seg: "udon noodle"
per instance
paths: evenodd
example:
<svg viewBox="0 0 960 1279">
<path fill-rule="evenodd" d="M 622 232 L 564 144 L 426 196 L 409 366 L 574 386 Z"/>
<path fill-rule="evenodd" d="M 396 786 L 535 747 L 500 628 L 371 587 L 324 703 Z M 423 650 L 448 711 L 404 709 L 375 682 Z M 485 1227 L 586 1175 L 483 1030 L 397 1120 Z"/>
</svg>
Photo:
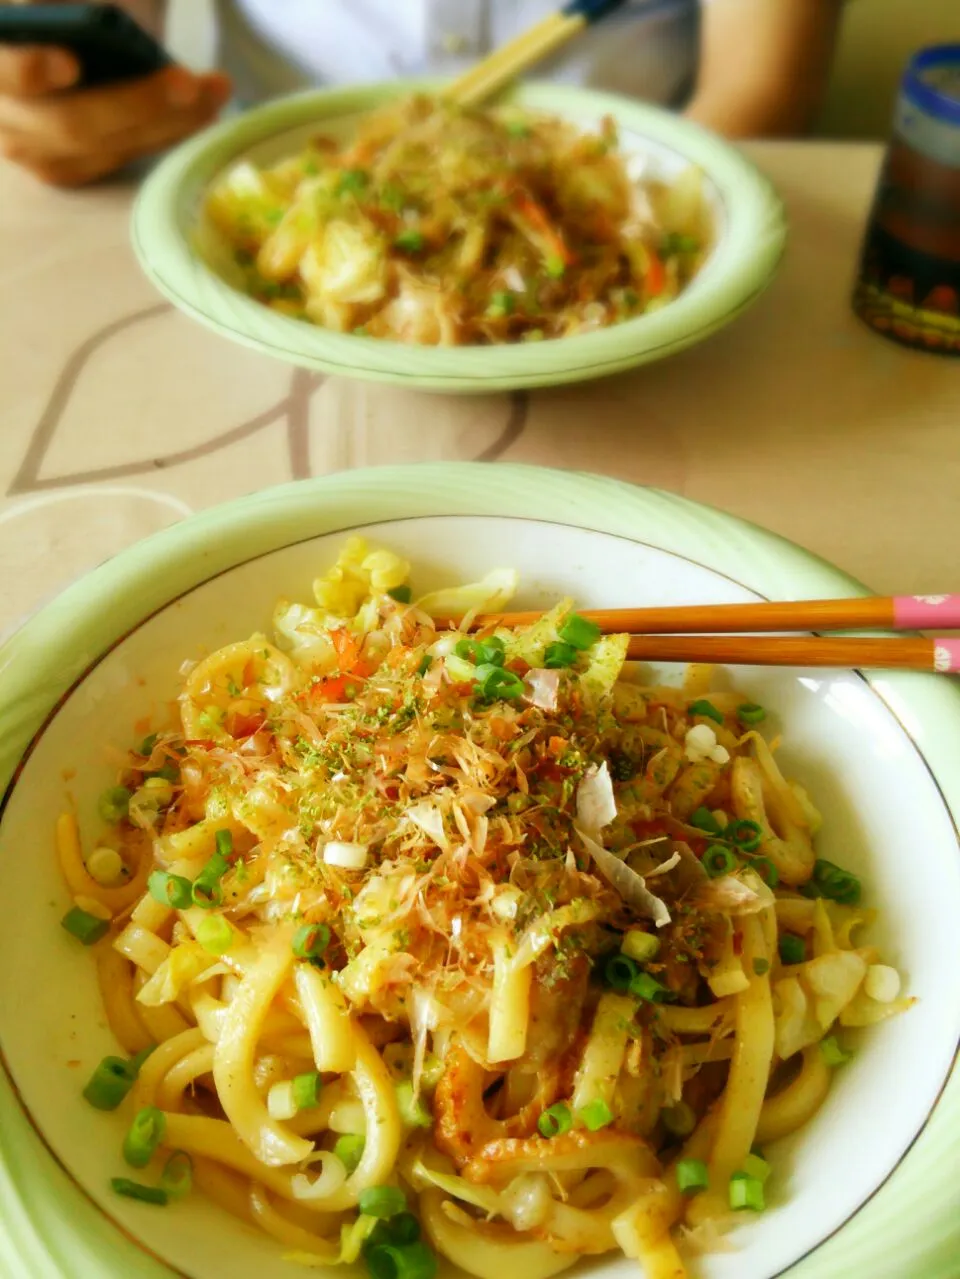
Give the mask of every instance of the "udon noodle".
<svg viewBox="0 0 960 1279">
<path fill-rule="evenodd" d="M 517 584 L 510 570 L 411 602 L 408 563 L 353 537 L 306 605 L 280 601 L 272 628 L 185 665 L 177 724 L 157 726 L 130 754 L 100 805 L 109 829 L 85 857 L 72 813 L 59 818 L 57 846 L 74 905 L 64 924 L 94 949 L 108 1022 L 127 1057 L 103 1062 L 84 1093 L 95 1106 L 127 1109 L 131 1126 L 122 1154 L 143 1176 L 116 1180 L 117 1192 L 162 1205 L 196 1185 L 225 1208 L 276 1238 L 284 1255 L 310 1266 L 365 1259 L 373 1279 L 428 1279 L 438 1252 L 480 1279 L 545 1279 L 584 1258 L 618 1250 L 642 1262 L 647 1279 L 685 1275 L 681 1249 L 709 1246 L 729 1220 L 764 1209 L 771 1166 L 758 1149 L 809 1121 L 846 1056 L 837 1032 L 873 1024 L 906 1007 L 897 974 L 858 936 L 873 914 L 860 904 L 860 881 L 814 852 L 819 816 L 804 790 L 781 771 L 776 743 L 762 735 L 766 712 L 737 692 L 712 690 L 712 671 L 691 666 L 682 686 L 651 685 L 626 659 L 627 636 L 602 636 L 564 600 L 531 627 L 513 630 L 470 620 L 502 610 Z M 458 630 L 438 628 L 433 617 L 465 617 Z"/>
</svg>

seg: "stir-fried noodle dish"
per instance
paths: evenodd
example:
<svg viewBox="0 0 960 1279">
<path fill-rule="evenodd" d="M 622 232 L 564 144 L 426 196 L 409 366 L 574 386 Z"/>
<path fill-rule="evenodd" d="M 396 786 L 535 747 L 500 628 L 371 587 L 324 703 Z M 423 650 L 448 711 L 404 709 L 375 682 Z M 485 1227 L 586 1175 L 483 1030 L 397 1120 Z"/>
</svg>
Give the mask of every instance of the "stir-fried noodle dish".
<svg viewBox="0 0 960 1279">
<path fill-rule="evenodd" d="M 318 135 L 302 153 L 262 169 L 245 160 L 231 168 L 209 193 L 205 210 L 210 223 L 229 246 L 247 292 L 273 310 L 338 331 L 431 346 L 533 341 L 592 331 L 657 309 L 675 298 L 699 269 L 711 244 L 711 221 L 696 168 L 672 180 L 634 180 L 610 117 L 591 134 L 564 120 L 510 108 L 472 110 L 418 96 L 371 115 L 347 144 Z"/>
<path fill-rule="evenodd" d="M 438 1253 L 481 1279 L 545 1279 L 585 1257 L 617 1250 L 642 1262 L 647 1279 L 683 1276 L 689 1252 L 719 1246 L 723 1230 L 778 1196 L 777 1163 L 763 1152 L 812 1117 L 849 1054 L 845 1028 L 869 1026 L 909 1006 L 897 974 L 859 934 L 874 914 L 862 905 L 860 880 L 814 851 L 820 818 L 805 791 L 782 773 L 764 709 L 740 693 L 713 690 L 710 668 L 689 667 L 682 686 L 652 685 L 627 657 L 628 636 L 604 636 L 565 599 L 531 626 L 513 629 L 475 621 L 502 610 L 516 588 L 516 573 L 498 568 L 476 583 L 411 600 L 409 563 L 353 537 L 313 588 L 314 604 L 278 603 L 271 629 L 185 663 L 176 719 L 133 726 L 145 738 L 123 759 L 99 806 L 106 828 L 84 853 L 73 814 L 59 817 L 57 848 L 74 903 L 63 926 L 94 951 L 107 1018 L 121 1049 L 97 1066 L 82 1095 L 95 1107 L 125 1110 L 128 1123 L 113 1190 L 168 1210 L 194 1187 L 278 1240 L 281 1254 L 306 1265 L 364 1261 L 373 1279 L 431 1279 Z"/>
</svg>

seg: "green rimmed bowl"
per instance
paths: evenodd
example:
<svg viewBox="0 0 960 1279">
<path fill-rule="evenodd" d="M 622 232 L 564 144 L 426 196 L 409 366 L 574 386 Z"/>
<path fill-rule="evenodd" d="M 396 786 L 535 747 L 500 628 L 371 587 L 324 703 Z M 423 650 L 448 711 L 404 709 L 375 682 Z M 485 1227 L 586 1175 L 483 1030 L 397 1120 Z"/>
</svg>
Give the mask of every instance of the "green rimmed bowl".
<svg viewBox="0 0 960 1279">
<path fill-rule="evenodd" d="M 312 578 L 351 530 L 392 545 L 413 559 L 418 590 L 471 577 L 499 562 L 520 568 L 524 601 L 535 607 L 570 592 L 583 606 L 788 599 L 861 594 L 856 583 L 800 550 L 762 531 L 682 499 L 594 477 L 513 466 L 438 464 L 340 474 L 260 493 L 193 517 L 133 547 L 82 580 L 34 617 L 0 652 L 0 898 L 8 905 L 0 946 L 0 1272 L 21 1279 L 223 1279 L 283 1279 L 293 1274 L 279 1247 L 197 1195 L 165 1211 L 113 1198 L 107 1180 L 124 1172 L 119 1150 L 127 1117 L 91 1111 L 78 1094 L 95 1062 L 116 1048 L 103 1021 L 90 957 L 58 927 L 69 900 L 55 868 L 53 819 L 69 796 L 76 802 L 87 847 L 96 836 L 95 798 L 111 778 L 110 750 L 129 742 L 134 721 L 170 700 L 183 658 L 267 625 L 276 595 L 304 599 Z M 700 1260 L 697 1279 L 852 1279 L 955 1279 L 960 1232 L 954 1169 L 960 1156 L 960 1082 L 954 1064 L 960 1021 L 960 856 L 960 692 L 949 678 L 886 672 L 868 680 L 853 672 L 746 669 L 736 673 L 737 686 L 769 707 L 789 770 L 806 783 L 825 816 L 819 851 L 862 875 L 868 900 L 883 912 L 876 939 L 920 1002 L 909 1013 L 861 1035 L 854 1059 L 838 1073 L 827 1103 L 805 1130 L 766 1151 L 775 1167 L 768 1212 L 737 1227 L 736 1250 Z M 589 1271 L 606 1279 L 636 1279 L 635 1263 L 598 1258 Z"/>
<path fill-rule="evenodd" d="M 132 233 L 135 250 L 145 273 L 174 305 L 225 336 L 293 364 L 319 370 L 438 391 L 477 392 L 561 384 L 613 374 L 664 357 L 700 341 L 729 322 L 755 298 L 772 278 L 787 236 L 783 208 L 769 182 L 733 146 L 670 113 L 620 97 L 564 86 L 534 84 L 515 89 L 512 99 L 533 109 L 565 117 L 586 128 L 611 114 L 617 121 L 627 156 L 645 157 L 652 171 L 669 178 L 691 164 L 701 167 L 717 231 L 715 245 L 701 272 L 677 299 L 658 311 L 600 331 L 552 341 L 480 347 L 425 347 L 333 332 L 279 314 L 249 298 L 239 287 L 229 254 L 202 217 L 202 200 L 209 186 L 226 168 L 244 157 L 266 164 L 296 152 L 316 129 L 346 137 L 365 113 L 394 97 L 437 84 L 400 82 L 340 90 L 317 90 L 279 100 L 212 127 L 168 156 L 145 182 L 134 209 Z"/>
</svg>

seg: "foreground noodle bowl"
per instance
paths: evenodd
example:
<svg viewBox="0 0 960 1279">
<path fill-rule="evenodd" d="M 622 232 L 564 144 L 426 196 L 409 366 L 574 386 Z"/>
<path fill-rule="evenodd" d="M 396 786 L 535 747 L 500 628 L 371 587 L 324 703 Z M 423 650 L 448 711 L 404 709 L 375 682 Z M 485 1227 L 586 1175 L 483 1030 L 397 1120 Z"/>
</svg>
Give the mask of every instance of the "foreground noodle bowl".
<svg viewBox="0 0 960 1279">
<path fill-rule="evenodd" d="M 186 668 L 176 726 L 161 724 L 135 747 L 100 805 L 107 827 L 99 848 L 82 850 L 72 814 L 57 823 L 61 866 L 76 903 L 64 924 L 94 948 L 107 1015 L 127 1059 L 107 1059 L 84 1092 L 91 1104 L 129 1110 L 131 1130 L 118 1161 L 117 1192 L 168 1206 L 192 1184 L 278 1239 L 286 1255 L 313 1265 L 364 1259 L 375 1279 L 424 1279 L 439 1252 L 479 1278 L 552 1275 L 583 1257 L 618 1249 L 643 1263 L 648 1279 L 684 1274 L 683 1248 L 708 1246 L 734 1214 L 763 1211 L 773 1170 L 756 1147 L 800 1128 L 819 1107 L 844 1056 L 843 1028 L 869 1025 L 908 1007 L 896 974 L 859 932 L 871 919 L 854 876 L 815 855 L 818 812 L 800 784 L 782 775 L 760 708 L 738 693 L 711 691 L 711 670 L 692 666 L 682 687 L 649 686 L 626 659 L 627 636 L 602 636 L 564 600 L 529 629 L 469 628 L 473 615 L 501 611 L 517 586 L 510 570 L 410 603 L 409 564 L 352 538 L 306 604 L 279 602 L 272 632 L 229 645 Z M 438 629 L 433 617 L 467 616 L 459 631 Z"/>
</svg>

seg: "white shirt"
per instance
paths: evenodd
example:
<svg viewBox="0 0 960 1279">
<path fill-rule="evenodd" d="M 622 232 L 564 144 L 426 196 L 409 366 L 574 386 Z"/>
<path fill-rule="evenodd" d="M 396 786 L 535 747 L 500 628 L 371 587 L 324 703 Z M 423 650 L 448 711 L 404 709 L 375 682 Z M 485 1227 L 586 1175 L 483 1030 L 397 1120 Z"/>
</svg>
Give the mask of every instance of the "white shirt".
<svg viewBox="0 0 960 1279">
<path fill-rule="evenodd" d="M 219 0 L 222 40 L 220 64 L 233 75 L 240 99 L 249 102 L 316 82 L 334 84 L 367 82 L 428 75 L 454 75 L 560 6 L 559 0 Z M 667 105 L 679 105 L 690 91 L 696 69 L 699 0 L 631 0 L 574 39 L 550 61 L 534 69 L 533 75 L 619 92 Z"/>
</svg>

